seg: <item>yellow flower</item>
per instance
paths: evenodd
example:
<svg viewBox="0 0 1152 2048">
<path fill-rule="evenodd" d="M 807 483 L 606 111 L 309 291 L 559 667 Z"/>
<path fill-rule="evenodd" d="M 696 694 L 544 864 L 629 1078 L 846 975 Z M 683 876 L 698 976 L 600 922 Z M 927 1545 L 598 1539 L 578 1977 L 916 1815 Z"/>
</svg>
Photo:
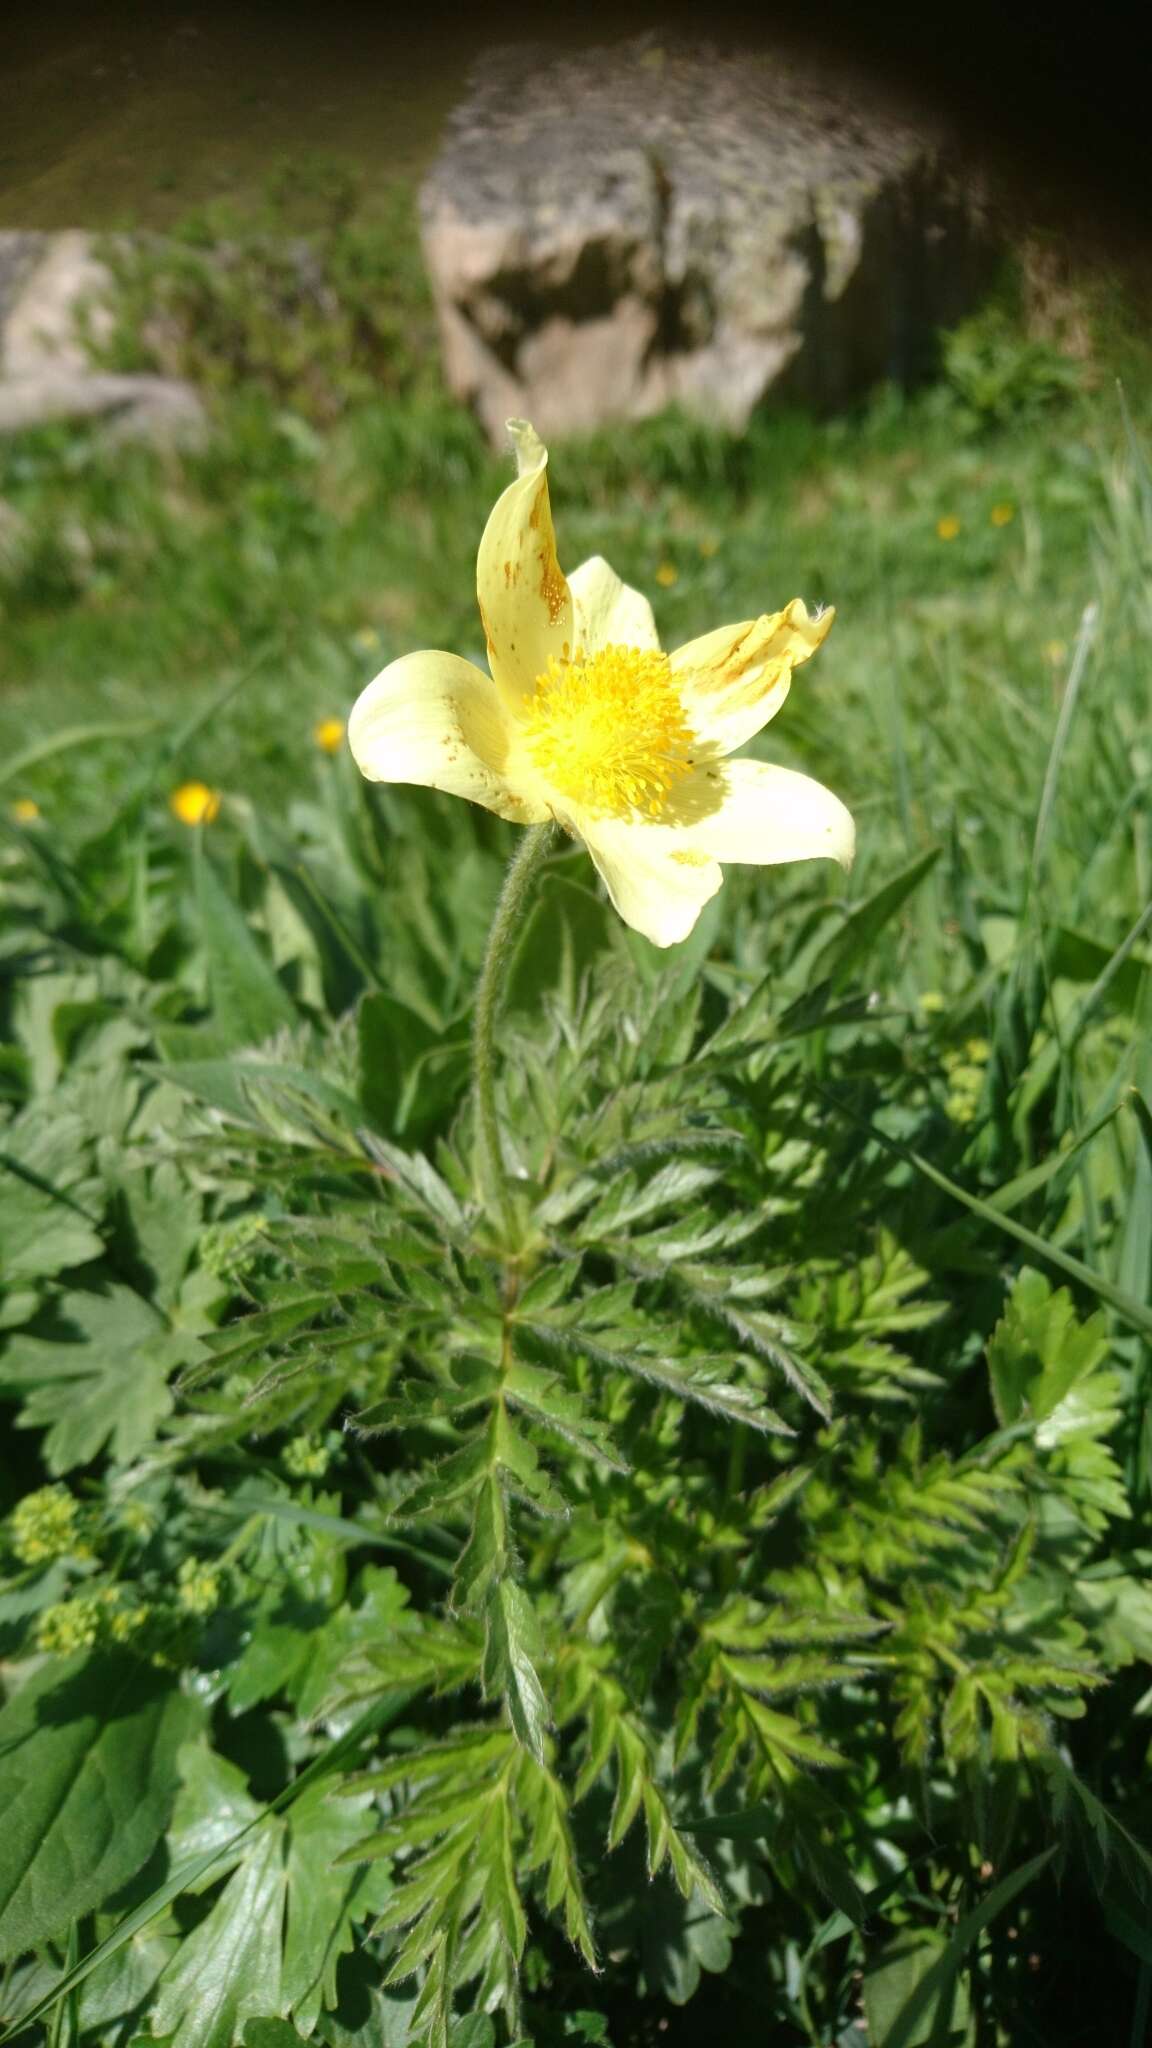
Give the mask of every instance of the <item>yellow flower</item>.
<svg viewBox="0 0 1152 2048">
<path fill-rule="evenodd" d="M 22 824 L 32 823 L 39 819 L 41 815 L 40 808 L 36 801 L 30 798 L 25 797 L 15 800 L 11 806 L 11 816 L 15 822 Z"/>
<path fill-rule="evenodd" d="M 345 734 L 345 722 L 338 717 L 330 716 L 318 722 L 313 729 L 313 738 L 316 745 L 325 752 L 333 754 L 339 750 Z"/>
<path fill-rule="evenodd" d="M 220 810 L 220 795 L 200 781 L 191 781 L 181 785 L 170 794 L 169 805 L 174 815 L 185 825 L 194 826 L 213 822 Z"/>
<path fill-rule="evenodd" d="M 717 554 L 719 547 L 719 541 L 713 537 L 706 537 L 699 542 L 699 554 L 705 559 L 711 559 Z"/>
<path fill-rule="evenodd" d="M 675 565 L 667 560 L 663 560 L 655 571 L 655 580 L 663 588 L 672 588 L 679 579 L 679 573 Z"/>
<path fill-rule="evenodd" d="M 959 535 L 961 528 L 961 521 L 954 515 L 949 514 L 942 517 L 936 522 L 936 534 L 942 541 L 951 541 Z"/>
<path fill-rule="evenodd" d="M 367 653 L 374 653 L 380 650 L 382 644 L 379 632 L 371 627 L 362 627 L 353 634 L 353 644 L 361 651 Z"/>
<path fill-rule="evenodd" d="M 1015 506 L 1010 502 L 1002 502 L 993 506 L 990 513 L 990 522 L 994 527 L 1001 528 L 1012 522 L 1015 516 Z"/>
<path fill-rule="evenodd" d="M 512 422 L 519 474 L 496 502 L 479 545 L 476 585 L 491 674 L 447 652 L 418 652 L 391 663 L 360 695 L 348 723 L 349 746 L 363 774 L 374 781 L 421 784 L 462 796 L 524 826 L 553 819 L 585 844 L 622 919 L 661 947 L 683 940 L 722 881 L 721 861 L 765 864 L 828 856 L 848 866 L 855 846 L 852 818 L 837 797 L 807 776 L 763 762 L 726 758 L 760 731 L 786 700 L 793 670 L 817 651 L 833 620 L 831 610 L 816 618 L 796 599 L 779 612 L 712 631 L 669 654 L 661 651 L 649 602 L 595 556 L 566 579 L 557 560 L 543 445 L 527 423 Z"/>
</svg>

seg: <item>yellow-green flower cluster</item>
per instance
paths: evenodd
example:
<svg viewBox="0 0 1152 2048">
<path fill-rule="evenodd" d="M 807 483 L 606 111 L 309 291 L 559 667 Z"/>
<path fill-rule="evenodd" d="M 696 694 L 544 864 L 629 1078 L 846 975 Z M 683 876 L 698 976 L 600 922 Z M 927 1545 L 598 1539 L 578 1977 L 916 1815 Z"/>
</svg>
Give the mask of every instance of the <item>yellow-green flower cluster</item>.
<svg viewBox="0 0 1152 2048">
<path fill-rule="evenodd" d="M 266 1218 L 259 1211 L 251 1211 L 211 1225 L 203 1233 L 200 1251 L 201 1261 L 206 1270 L 218 1277 L 227 1277 L 241 1269 L 266 1230 Z"/>
<path fill-rule="evenodd" d="M 282 1453 L 282 1462 L 287 1472 L 296 1478 L 323 1477 L 331 1464 L 331 1453 L 325 1444 L 314 1439 L 302 1436 L 290 1440 L 285 1446 Z"/>
<path fill-rule="evenodd" d="M 155 1530 L 158 1518 L 155 1510 L 146 1502 L 139 1500 L 128 1500 L 121 1505 L 116 1518 L 118 1531 L 135 1544 L 143 1544 L 147 1542 Z"/>
<path fill-rule="evenodd" d="M 178 1573 L 177 1605 L 187 1614 L 202 1618 L 212 1613 L 220 1604 L 223 1586 L 223 1575 L 220 1570 L 193 1558 L 182 1560 Z"/>
<path fill-rule="evenodd" d="M 56 1484 L 43 1487 L 25 1497 L 12 1512 L 8 1526 L 9 1542 L 18 1562 L 30 1566 L 49 1563 L 61 1557 L 81 1551 L 78 1504 L 64 1486 Z"/>
<path fill-rule="evenodd" d="M 46 1654 L 69 1655 L 106 1643 L 124 1644 L 136 1637 L 152 1618 L 152 1610 L 146 1605 L 126 1599 L 119 1588 L 109 1586 L 96 1590 L 82 1592 L 67 1600 L 48 1607 L 39 1617 L 36 1633 L 37 1647 Z"/>
<path fill-rule="evenodd" d="M 968 1125 L 975 1120 L 984 1084 L 985 1074 L 991 1050 L 988 1040 L 981 1037 L 974 1037 L 967 1040 L 962 1048 L 950 1048 L 943 1053 L 942 1062 L 949 1084 L 945 1107 L 949 1117 L 955 1124 Z"/>
</svg>

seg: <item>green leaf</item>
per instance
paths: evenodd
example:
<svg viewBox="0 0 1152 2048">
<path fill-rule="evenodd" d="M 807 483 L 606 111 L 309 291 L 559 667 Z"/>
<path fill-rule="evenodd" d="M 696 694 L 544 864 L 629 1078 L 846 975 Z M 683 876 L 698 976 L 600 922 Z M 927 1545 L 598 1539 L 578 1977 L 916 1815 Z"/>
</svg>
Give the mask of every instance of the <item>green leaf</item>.
<svg viewBox="0 0 1152 2048">
<path fill-rule="evenodd" d="M 1068 1289 L 1054 1291 L 1045 1276 L 1026 1267 L 1017 1277 L 1005 1311 L 990 1340 L 987 1354 L 997 1418 L 1003 1427 L 1016 1423 L 1025 1409 L 1037 1423 L 1046 1423 L 1049 1434 L 1060 1434 L 1058 1410 L 1067 1404 L 1073 1388 L 1094 1373 L 1108 1353 L 1107 1326 L 1100 1312 L 1083 1323 L 1077 1317 Z"/>
<path fill-rule="evenodd" d="M 83 1915 L 95 1911 L 142 1867 L 167 1824 L 177 1788 L 177 1752 L 201 1720 L 203 1708 L 177 1690 L 170 1678 L 126 1655 L 112 1654 L 44 1666 L 0 1712 L 0 1810 L 4 1815 L 4 1855 L 0 1868 L 0 1958 L 10 1958 L 53 1937 Z"/>
<path fill-rule="evenodd" d="M 533 1606 L 526 1593 L 507 1576 L 496 1583 L 490 1591 L 485 1612 L 486 1630 L 482 1678 L 488 1697 L 504 1697 L 516 1737 L 540 1763 L 544 1761 L 545 1730 L 549 1720 L 548 1704 L 535 1666 L 542 1649 L 539 1626 Z"/>
<path fill-rule="evenodd" d="M 83 2032 L 109 2029 L 137 2011 L 149 1997 L 161 1973 L 171 1960 L 178 1945 L 178 1937 L 171 1930 L 151 1926 L 137 1934 L 87 1980 L 80 1999 L 80 2021 Z M 110 1914 L 100 1916 L 105 1925 L 114 1917 Z"/>
<path fill-rule="evenodd" d="M 950 1938 L 922 1963 L 911 1958 L 899 2003 L 893 2005 L 890 2016 L 882 2014 L 874 2032 L 870 2017 L 870 2034 L 886 2048 L 912 2048 L 932 2037 L 922 2031 L 923 2021 L 933 2019 L 941 2008 L 955 2017 L 957 2008 L 950 2003 L 957 1974 L 970 1948 L 1006 1907 L 1039 1876 L 1057 1853 L 1053 1846 L 1001 1880 L 974 1910 L 959 1920 Z M 868 1994 L 866 1977 L 865 1996 L 867 2006 Z"/>
<path fill-rule="evenodd" d="M 930 872 L 940 858 L 942 847 L 934 846 L 919 856 L 854 909 L 818 952 L 810 970 L 813 982 L 826 980 L 834 991 L 839 989 L 851 976 L 858 964 L 870 954 L 878 937 Z"/>
<path fill-rule="evenodd" d="M 49 1337 L 21 1333 L 0 1357 L 0 1388 L 26 1395 L 18 1426 L 48 1429 L 43 1451 L 50 1471 L 56 1476 L 91 1461 L 107 1443 L 118 1463 L 128 1463 L 153 1440 L 158 1425 L 173 1408 L 168 1379 L 198 1354 L 197 1340 L 184 1333 L 170 1332 L 160 1314 L 130 1289 L 115 1284 L 100 1294 L 75 1291 L 63 1296 L 58 1307 L 62 1335 Z"/>
<path fill-rule="evenodd" d="M 173 1901 L 220 1869 L 222 1851 L 212 1848 L 197 1861 L 183 1866 L 122 1917 L 115 1929 L 81 1960 L 70 1965 L 50 1989 L 22 2014 L 20 2022 L 0 2028 L 0 2041 L 10 2040 L 16 2032 L 35 2023 L 91 1978 L 158 1917 Z M 269 1805 L 269 1815 L 290 1808 L 317 1782 L 337 1772 L 359 1747 L 405 1710 L 413 1695 L 409 1688 L 390 1688 L 381 1693 L 340 1737 L 329 1743 Z M 246 1835 L 261 1823 L 248 1821 L 241 1831 Z"/>
<path fill-rule="evenodd" d="M 230 1864 L 220 1859 L 226 1850 L 231 1850 L 230 1863 L 235 1863 L 243 1853 L 242 1838 L 244 1829 L 260 1818 L 262 1808 L 248 1793 L 245 1774 L 202 1741 L 186 1744 L 178 1759 L 180 1787 L 174 1806 L 168 1846 L 177 1865 L 213 1858 L 204 1884 L 213 1884 Z M 191 1880 L 189 1889 L 201 1888 L 198 1880 Z"/>
<path fill-rule="evenodd" d="M 387 992 L 366 996 L 357 1013 L 360 1066 L 360 1092 L 369 1120 L 386 1136 L 419 1144 L 444 1118 L 467 1085 L 469 1070 L 469 1044 L 467 1034 L 443 1035 L 414 1010 Z"/>
<path fill-rule="evenodd" d="M 289 2021 L 279 2018 L 248 2019 L 243 2032 L 243 2048 L 306 2048 L 305 2039 Z"/>
<path fill-rule="evenodd" d="M 907 1162 L 927 1180 L 998 1231 L 1025 1245 L 1032 1253 L 1067 1274 L 1108 1304 L 1123 1321 L 1146 1337 L 1152 1337 L 1152 1306 L 1140 1301 L 1053 1242 L 1039 1236 L 993 1206 L 991 1202 L 972 1194 L 934 1166 L 929 1160 L 891 1136 L 872 1120 L 861 1118 L 818 1083 L 813 1083 L 821 1097 L 833 1108 L 875 1139 L 885 1150 Z"/>
<path fill-rule="evenodd" d="M 921 2017 L 897 2035 L 893 2030 L 925 1984 L 938 1971 L 949 1950 L 946 1936 L 932 1929 L 911 1927 L 902 1929 L 871 1964 L 865 1977 L 863 1993 L 870 2041 L 883 2048 L 897 2038 L 910 2048 L 972 2048 L 975 2039 L 968 1995 L 952 1973 L 945 1982 L 941 1978 L 939 2000 L 925 1996 L 921 2005 Z"/>
<path fill-rule="evenodd" d="M 298 1022 L 296 1009 L 250 929 L 241 909 L 225 888 L 209 858 L 202 853 L 196 863 L 196 895 L 200 924 L 200 936 L 207 962 L 214 1025 L 228 1046 L 257 1045 L 282 1029 L 294 1029 Z"/>
<path fill-rule="evenodd" d="M 609 909 L 583 883 L 553 870 L 543 876 L 537 897 L 522 925 L 508 977 L 506 1007 L 538 1012 L 544 994 L 560 990 L 562 1001 L 572 1002 L 582 974 L 612 937 Z"/>
<path fill-rule="evenodd" d="M 336 2003 L 336 1971 L 341 1956 L 352 1950 L 355 1924 L 381 1910 L 392 1888 L 388 1864 L 378 1861 L 352 1862 L 348 1860 L 373 1826 L 377 1811 L 369 1794 L 358 1799 L 334 1798 L 331 1786 L 320 1782 L 298 1801 L 290 1815 L 287 1860 L 287 1920 L 285 1929 L 282 1984 L 284 1999 L 298 2025 L 310 2034 L 322 2010 Z"/>
<path fill-rule="evenodd" d="M 78 1117 L 57 1107 L 50 1113 L 38 1103 L 0 1130 L 0 1286 L 10 1289 L 31 1280 L 49 1278 L 99 1257 L 104 1249 L 94 1205 L 99 1198 L 99 1184 L 89 1176 L 90 1136 Z"/>
<path fill-rule="evenodd" d="M 171 2038 L 172 2048 L 229 2048 L 248 2019 L 278 2013 L 282 2003 L 282 1958 L 281 1933 L 286 1887 L 283 1823 L 269 1819 L 248 1838 L 244 1858 L 206 1917 L 191 1932 L 161 1979 L 151 2018 L 154 2032 Z"/>
</svg>

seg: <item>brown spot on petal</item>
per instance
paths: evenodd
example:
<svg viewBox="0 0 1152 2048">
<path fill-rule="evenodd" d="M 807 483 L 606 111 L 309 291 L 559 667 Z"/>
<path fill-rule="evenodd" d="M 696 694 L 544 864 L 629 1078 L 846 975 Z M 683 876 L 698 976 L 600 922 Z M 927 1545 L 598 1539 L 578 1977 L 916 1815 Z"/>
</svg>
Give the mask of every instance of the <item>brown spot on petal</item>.
<svg viewBox="0 0 1152 2048">
<path fill-rule="evenodd" d="M 563 615 L 569 598 L 568 586 L 560 567 L 554 551 L 550 549 L 542 561 L 540 586 L 541 594 L 548 609 L 550 623 L 555 625 Z"/>
</svg>

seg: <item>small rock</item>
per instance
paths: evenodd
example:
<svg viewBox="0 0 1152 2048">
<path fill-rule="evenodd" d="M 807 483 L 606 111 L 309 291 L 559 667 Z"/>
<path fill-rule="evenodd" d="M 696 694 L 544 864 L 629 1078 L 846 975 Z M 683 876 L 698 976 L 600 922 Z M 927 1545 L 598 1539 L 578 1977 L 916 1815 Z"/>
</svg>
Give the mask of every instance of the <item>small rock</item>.
<svg viewBox="0 0 1152 2048">
<path fill-rule="evenodd" d="M 179 381 L 151 376 L 104 373 L 77 374 L 64 371 L 43 371 L 38 374 L 0 380 L 0 434 L 11 434 L 60 420 L 102 419 L 108 422 L 110 436 L 120 439 L 141 439 L 164 445 L 196 446 L 205 438 L 209 423 L 202 403 L 190 386 Z"/>
<path fill-rule="evenodd" d="M 843 405 L 880 378 L 914 381 L 930 360 L 933 332 L 971 309 L 992 276 L 996 251 L 977 202 L 950 177 L 940 139 L 858 91 L 781 56 L 646 37 L 561 58 L 544 47 L 505 47 L 482 58 L 421 193 L 422 236 L 438 310 L 447 380 L 499 442 L 507 416 L 520 412 L 551 434 L 647 415 L 670 403 L 738 429 L 768 396 L 827 409 Z"/>
<path fill-rule="evenodd" d="M 80 376 L 92 367 L 82 333 L 81 314 L 87 313 L 94 340 L 107 335 L 111 324 L 111 312 L 99 303 L 111 283 L 107 267 L 95 254 L 93 237 L 77 229 L 36 238 L 40 245 L 36 259 L 26 266 L 6 310 L 0 301 L 0 373 L 6 378 L 26 378 L 48 370 Z"/>
</svg>

